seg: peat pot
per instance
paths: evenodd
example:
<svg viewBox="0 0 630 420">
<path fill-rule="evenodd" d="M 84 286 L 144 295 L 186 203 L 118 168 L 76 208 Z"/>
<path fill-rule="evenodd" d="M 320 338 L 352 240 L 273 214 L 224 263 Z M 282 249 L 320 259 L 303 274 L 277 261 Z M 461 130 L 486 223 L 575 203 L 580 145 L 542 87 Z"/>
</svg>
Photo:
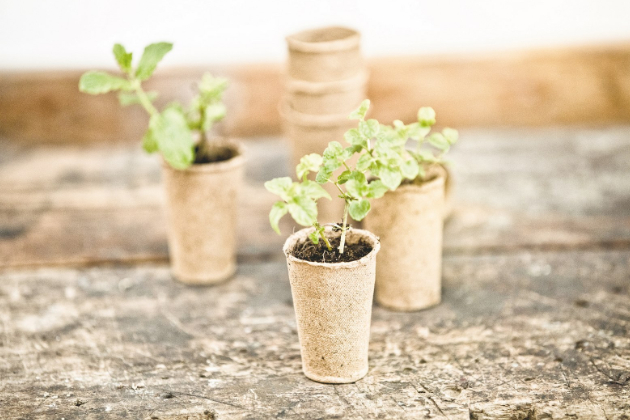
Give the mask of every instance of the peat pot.
<svg viewBox="0 0 630 420">
<path fill-rule="evenodd" d="M 315 82 L 329 82 L 350 79 L 361 72 L 364 65 L 360 50 L 360 36 L 358 32 L 352 29 L 341 27 L 327 27 L 303 31 L 286 37 L 289 52 L 288 67 L 288 75 L 294 79 Z"/>
<path fill-rule="evenodd" d="M 433 178 L 421 184 L 402 185 L 395 191 L 388 191 L 381 199 L 373 200 L 371 211 L 364 220 L 364 227 L 380 237 L 382 249 L 378 257 L 375 298 L 378 304 L 390 309 L 402 311 L 414 311 L 437 305 L 441 299 L 441 274 L 445 171 L 439 166 Z"/>
<path fill-rule="evenodd" d="M 303 114 L 312 114 L 316 115 L 329 114 L 348 114 L 353 111 L 362 100 L 366 98 L 366 86 L 368 75 L 367 71 L 364 71 L 349 79 L 331 82 L 325 82 L 317 83 L 288 78 L 285 84 L 288 95 L 287 101 L 292 109 Z"/>
<path fill-rule="evenodd" d="M 232 158 L 225 161 L 194 165 L 184 170 L 175 170 L 164 161 L 162 168 L 166 198 L 166 211 L 168 228 L 169 250 L 172 272 L 176 279 L 187 284 L 206 285 L 218 283 L 232 276 L 236 270 L 237 196 L 242 184 L 244 165 L 243 147 L 236 141 L 221 140 L 216 144 L 230 149 L 235 153 Z"/>
<path fill-rule="evenodd" d="M 296 244 L 309 239 L 310 228 L 301 230 L 288 237 L 283 249 L 286 256 L 300 343 L 303 369 L 305 375 L 314 381 L 326 383 L 352 383 L 364 377 L 368 371 L 368 350 L 377 253 L 380 247 L 378 239 L 374 234 L 364 230 L 351 230 L 347 235 L 347 243 L 352 244 L 363 238 L 373 245 L 372 252 L 359 260 L 347 263 L 314 263 L 298 259 L 291 254 Z M 332 235 L 329 228 L 326 235 Z"/>
</svg>

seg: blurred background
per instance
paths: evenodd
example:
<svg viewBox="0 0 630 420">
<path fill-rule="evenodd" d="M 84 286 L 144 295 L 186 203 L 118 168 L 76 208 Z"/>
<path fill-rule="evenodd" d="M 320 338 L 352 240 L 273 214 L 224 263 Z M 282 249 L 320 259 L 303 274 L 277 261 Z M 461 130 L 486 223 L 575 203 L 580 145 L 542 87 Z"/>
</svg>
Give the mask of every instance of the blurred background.
<svg viewBox="0 0 630 420">
<path fill-rule="evenodd" d="M 373 116 L 386 124 L 396 119 L 412 122 L 420 105 L 435 107 L 439 125 L 459 128 L 462 140 L 454 151 L 455 209 L 445 237 L 445 253 L 476 249 L 630 243 L 630 182 L 627 175 L 630 150 L 630 2 L 622 0 L 454 1 L 229 1 L 217 2 L 182 0 L 88 1 L 0 0 L 0 261 L 7 266 L 47 263 L 167 259 L 158 160 L 143 154 L 139 141 L 146 127 L 147 117 L 139 107 L 120 108 L 116 95 L 89 96 L 78 91 L 79 76 L 88 69 L 116 70 L 111 46 L 119 41 L 138 58 L 145 44 L 158 41 L 174 42 L 174 50 L 167 55 L 146 87 L 160 91 L 160 104 L 192 96 L 194 84 L 205 70 L 231 79 L 227 93 L 228 117 L 219 127 L 222 134 L 245 138 L 251 154 L 241 233 L 240 257 L 278 248 L 282 240 L 269 229 L 267 215 L 271 199 L 261 186 L 264 180 L 290 173 L 278 107 L 283 94 L 287 35 L 309 28 L 330 25 L 346 25 L 362 32 L 361 45 L 369 72 L 368 95 L 373 104 Z"/>
<path fill-rule="evenodd" d="M 114 43 L 121 42 L 134 52 L 157 40 L 168 40 L 177 45 L 166 62 L 172 66 L 223 64 L 262 62 L 282 62 L 285 58 L 284 36 L 309 27 L 337 24 L 356 28 L 363 33 L 363 51 L 367 57 L 414 55 L 493 53 L 526 48 L 579 46 L 630 40 L 630 3 L 622 0 L 606 0 L 595 2 L 587 0 L 511 1 L 490 0 L 476 1 L 454 0 L 437 2 L 417 0 L 396 0 L 386 3 L 375 1 L 303 1 L 279 0 L 271 2 L 240 0 L 218 2 L 186 0 L 175 2 L 167 0 L 102 1 L 58 0 L 54 2 L 31 0 L 10 1 L 4 0 L 0 4 L 0 35 L 3 41 L 0 47 L 0 65 L 3 70 L 81 69 L 96 67 L 115 68 L 109 52 Z"/>
<path fill-rule="evenodd" d="M 627 121 L 630 114 L 629 84 L 630 4 L 622 0 L 482 1 L 451 1 L 439 2 L 400 0 L 386 3 L 374 1 L 230 1 L 220 2 L 149 0 L 123 1 L 96 1 L 62 0 L 51 2 L 28 0 L 14 1 L 2 0 L 0 10 L 0 134 L 21 139 L 50 142 L 118 141 L 137 138 L 145 121 L 141 111 L 120 110 L 114 96 L 94 98 L 79 94 L 75 86 L 82 71 L 93 68 L 116 69 L 110 48 L 117 41 L 138 55 L 147 43 L 165 40 L 176 45 L 160 66 L 152 84 L 164 92 L 163 101 L 188 95 L 193 81 L 206 69 L 230 77 L 234 82 L 228 96 L 231 111 L 224 128 L 228 134 L 243 135 L 276 134 L 281 129 L 276 109 L 282 90 L 281 76 L 286 56 L 285 35 L 307 28 L 335 24 L 356 28 L 363 34 L 362 46 L 371 74 L 369 93 L 375 105 L 377 119 L 410 119 L 420 104 L 432 104 L 445 124 L 464 126 L 565 124 Z"/>
</svg>

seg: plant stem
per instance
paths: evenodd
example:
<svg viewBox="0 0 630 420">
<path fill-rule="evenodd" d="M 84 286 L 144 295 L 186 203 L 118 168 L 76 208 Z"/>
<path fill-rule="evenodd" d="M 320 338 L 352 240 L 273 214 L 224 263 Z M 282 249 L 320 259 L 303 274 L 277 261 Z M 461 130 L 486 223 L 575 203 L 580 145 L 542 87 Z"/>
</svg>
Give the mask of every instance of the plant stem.
<svg viewBox="0 0 630 420">
<path fill-rule="evenodd" d="M 209 155 L 206 133 L 204 130 L 205 113 L 205 109 L 202 105 L 199 108 L 199 113 L 200 117 L 199 122 L 199 130 L 200 136 L 199 141 L 197 145 L 197 152 L 195 158 L 196 161 L 200 160 Z"/>
<path fill-rule="evenodd" d="M 343 254 L 344 252 L 345 243 L 347 227 L 348 205 L 348 200 L 346 200 L 345 203 L 344 208 L 344 212 L 342 230 L 339 249 L 340 254 Z"/>
<path fill-rule="evenodd" d="M 320 231 L 320 236 L 324 242 L 326 246 L 329 251 L 332 251 L 332 247 L 331 247 L 330 243 L 325 236 L 323 231 Z"/>
<path fill-rule="evenodd" d="M 157 109 L 153 105 L 151 101 L 146 94 L 142 88 L 139 80 L 132 79 L 132 83 L 136 92 L 136 93 L 141 104 L 150 115 L 151 116 L 155 115 L 159 113 Z"/>
<path fill-rule="evenodd" d="M 341 188 L 337 182 L 333 182 L 336 187 L 337 187 L 340 192 L 344 197 L 345 200 L 345 193 Z"/>
</svg>

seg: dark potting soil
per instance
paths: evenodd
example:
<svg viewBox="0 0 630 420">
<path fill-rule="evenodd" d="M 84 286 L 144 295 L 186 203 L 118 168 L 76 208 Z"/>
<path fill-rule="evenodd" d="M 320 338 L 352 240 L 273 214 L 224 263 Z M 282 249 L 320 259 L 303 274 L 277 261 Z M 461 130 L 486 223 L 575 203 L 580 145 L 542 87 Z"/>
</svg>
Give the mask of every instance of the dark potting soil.
<svg viewBox="0 0 630 420">
<path fill-rule="evenodd" d="M 299 259 L 311 262 L 326 263 L 336 263 L 356 261 L 367 255 L 372 251 L 373 247 L 368 241 L 362 238 L 357 243 L 349 244 L 346 242 L 343 255 L 339 253 L 338 248 L 340 244 L 340 237 L 328 238 L 333 251 L 329 251 L 323 241 L 320 239 L 319 244 L 315 245 L 308 239 L 297 244 L 292 251 L 292 255 Z"/>
<path fill-rule="evenodd" d="M 229 160 L 237 155 L 236 151 L 231 148 L 227 147 L 213 147 L 209 149 L 206 153 L 202 154 L 199 153 L 198 146 L 195 146 L 195 159 L 194 164 L 203 164 L 220 162 Z"/>
</svg>

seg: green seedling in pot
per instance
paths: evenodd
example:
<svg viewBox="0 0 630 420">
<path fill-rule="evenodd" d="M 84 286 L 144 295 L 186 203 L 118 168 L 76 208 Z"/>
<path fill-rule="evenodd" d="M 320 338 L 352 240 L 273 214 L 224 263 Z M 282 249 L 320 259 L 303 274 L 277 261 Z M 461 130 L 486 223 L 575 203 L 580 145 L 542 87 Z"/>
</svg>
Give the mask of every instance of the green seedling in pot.
<svg viewBox="0 0 630 420">
<path fill-rule="evenodd" d="M 362 220 L 370 210 L 370 200 L 380 198 L 388 191 L 395 191 L 405 179 L 410 182 L 424 180 L 427 165 L 444 164 L 444 156 L 458 137 L 456 130 L 446 128 L 440 133 L 429 134 L 435 122 L 435 113 L 432 108 L 421 108 L 418 113 L 418 121 L 408 125 L 396 120 L 392 126 L 382 125 L 375 119 L 365 119 L 370 103 L 365 99 L 358 109 L 351 113 L 349 118 L 358 120 L 358 127 L 347 131 L 343 137 L 349 146 L 345 147 L 337 141 L 330 142 L 322 155 L 310 154 L 303 157 L 296 168 L 298 182 L 294 182 L 288 177 L 276 178 L 265 183 L 266 189 L 282 198 L 273 205 L 269 217 L 272 228 L 279 234 L 279 221 L 288 212 L 299 225 L 315 228 L 309 237 L 314 244 L 319 244 L 320 238 L 330 252 L 332 248 L 325 234 L 325 227 L 317 221 L 317 200 L 331 197 L 319 184 L 333 183 L 339 192 L 338 198 L 345 202 L 341 225 L 334 226 L 342 232 L 338 252 L 343 255 L 348 227 L 348 214 L 356 221 Z M 405 148 L 410 139 L 416 142 L 416 147 L 412 150 Z M 310 172 L 316 173 L 315 182 L 308 179 Z M 356 164 L 349 163 L 356 156 Z"/>
<path fill-rule="evenodd" d="M 185 169 L 194 163 L 205 163 L 212 160 L 206 134 L 212 128 L 213 124 L 223 119 L 226 113 L 226 108 L 222 101 L 222 95 L 227 86 L 227 79 L 217 78 L 208 73 L 204 74 L 198 86 L 198 92 L 188 109 L 176 102 L 170 103 L 161 111 L 156 108 L 154 101 L 157 97 L 157 92 L 143 90 L 142 83 L 151 77 L 157 65 L 172 48 L 172 43 L 161 42 L 147 45 L 136 67 L 132 65 L 132 54 L 119 44 L 114 44 L 113 53 L 124 77 L 120 77 L 101 71 L 89 71 L 82 75 L 79 84 L 79 91 L 94 95 L 117 91 L 121 106 L 140 104 L 150 116 L 148 128 L 143 138 L 143 148 L 149 153 L 160 152 L 167 163 L 176 169 Z"/>
</svg>

